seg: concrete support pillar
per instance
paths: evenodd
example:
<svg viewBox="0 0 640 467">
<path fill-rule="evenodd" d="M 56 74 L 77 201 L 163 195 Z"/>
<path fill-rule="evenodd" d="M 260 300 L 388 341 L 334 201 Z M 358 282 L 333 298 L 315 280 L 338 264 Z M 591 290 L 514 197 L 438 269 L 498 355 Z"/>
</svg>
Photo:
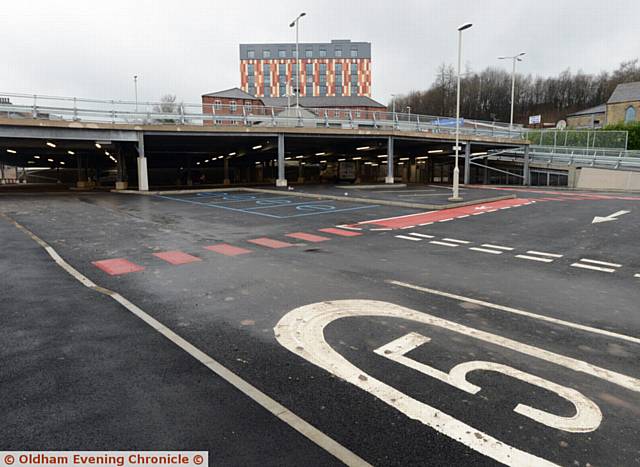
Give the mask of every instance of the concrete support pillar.
<svg viewBox="0 0 640 467">
<path fill-rule="evenodd" d="M 117 154 L 117 177 L 115 185 L 116 190 L 120 190 L 127 189 L 128 185 L 126 173 L 126 169 L 125 158 L 122 153 L 121 148 Z"/>
<path fill-rule="evenodd" d="M 287 181 L 285 177 L 285 145 L 284 134 L 278 134 L 278 176 L 276 180 L 276 187 L 287 187 Z"/>
<path fill-rule="evenodd" d="M 138 135 L 138 143 L 137 147 L 138 153 L 137 163 L 138 175 L 138 191 L 149 191 L 148 177 L 147 160 L 145 156 L 144 141 L 144 135 L 141 131 Z"/>
<path fill-rule="evenodd" d="M 415 160 L 410 163 L 410 171 L 409 182 L 412 183 L 416 183 L 417 181 L 417 164 Z"/>
<path fill-rule="evenodd" d="M 394 184 L 394 141 L 393 137 L 388 137 L 387 148 L 387 175 L 385 178 L 385 183 L 390 184 Z"/>
<path fill-rule="evenodd" d="M 228 157 L 224 157 L 223 161 L 224 179 L 223 184 L 226 186 L 230 185 L 229 168 L 229 161 Z"/>
<path fill-rule="evenodd" d="M 470 176 L 471 148 L 471 144 L 472 143 L 468 142 L 465 145 L 465 149 L 464 172 L 464 178 L 463 183 L 466 185 L 470 184 Z"/>
<path fill-rule="evenodd" d="M 529 156 L 529 145 L 526 145 L 524 148 L 523 174 L 523 185 L 526 186 L 530 185 L 530 179 Z"/>
<path fill-rule="evenodd" d="M 188 154 L 187 159 L 187 186 L 191 186 L 193 185 L 192 174 L 192 156 Z"/>
</svg>

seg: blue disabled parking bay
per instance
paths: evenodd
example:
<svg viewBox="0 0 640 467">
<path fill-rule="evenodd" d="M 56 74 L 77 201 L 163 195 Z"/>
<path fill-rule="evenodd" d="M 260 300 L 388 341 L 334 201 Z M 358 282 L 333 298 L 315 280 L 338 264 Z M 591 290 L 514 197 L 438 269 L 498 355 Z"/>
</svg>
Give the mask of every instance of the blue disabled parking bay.
<svg viewBox="0 0 640 467">
<path fill-rule="evenodd" d="M 351 202 L 347 200 L 343 201 L 315 199 L 292 195 L 279 195 L 263 193 L 211 192 L 202 192 L 186 195 L 158 195 L 159 198 L 197 205 L 207 208 L 220 209 L 274 218 L 284 219 L 298 217 L 319 215 L 347 211 L 363 210 L 378 207 L 378 205 Z"/>
</svg>

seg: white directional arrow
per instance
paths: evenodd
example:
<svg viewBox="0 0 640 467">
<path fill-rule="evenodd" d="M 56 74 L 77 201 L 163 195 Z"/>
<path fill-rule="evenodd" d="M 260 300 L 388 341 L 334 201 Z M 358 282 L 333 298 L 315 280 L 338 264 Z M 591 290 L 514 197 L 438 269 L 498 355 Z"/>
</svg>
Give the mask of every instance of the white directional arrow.
<svg viewBox="0 0 640 467">
<path fill-rule="evenodd" d="M 610 216 L 602 217 L 597 216 L 593 218 L 592 224 L 611 221 L 617 220 L 617 217 L 628 213 L 631 211 L 621 210 L 609 215 Z"/>
</svg>

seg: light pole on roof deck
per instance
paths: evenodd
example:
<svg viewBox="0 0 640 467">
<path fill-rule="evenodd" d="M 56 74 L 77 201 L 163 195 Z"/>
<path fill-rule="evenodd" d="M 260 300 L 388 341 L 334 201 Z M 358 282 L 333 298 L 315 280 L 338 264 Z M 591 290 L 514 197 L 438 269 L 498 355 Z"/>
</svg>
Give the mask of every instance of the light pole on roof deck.
<svg viewBox="0 0 640 467">
<path fill-rule="evenodd" d="M 304 12 L 302 12 L 289 24 L 290 28 L 295 26 L 296 30 L 296 52 L 297 74 L 297 79 L 296 102 L 296 107 L 299 107 L 300 82 L 301 71 L 300 68 L 299 40 L 299 20 L 307 14 Z"/>
<path fill-rule="evenodd" d="M 508 59 L 512 60 L 512 75 L 511 98 L 511 104 L 510 121 L 509 132 L 513 131 L 514 109 L 515 87 L 515 79 L 516 61 L 522 61 L 521 57 L 525 55 L 525 51 L 519 54 L 514 56 L 507 56 L 497 57 L 501 60 Z"/>
<path fill-rule="evenodd" d="M 459 133 L 460 111 L 460 79 L 462 47 L 462 32 L 472 26 L 472 23 L 464 23 L 457 28 L 458 32 L 458 53 L 457 76 L 457 91 L 456 114 L 456 125 L 455 164 L 453 175 L 453 194 L 451 198 L 448 199 L 451 201 L 460 201 L 463 199 L 459 195 L 459 167 L 458 163 L 460 146 L 459 145 Z"/>
</svg>

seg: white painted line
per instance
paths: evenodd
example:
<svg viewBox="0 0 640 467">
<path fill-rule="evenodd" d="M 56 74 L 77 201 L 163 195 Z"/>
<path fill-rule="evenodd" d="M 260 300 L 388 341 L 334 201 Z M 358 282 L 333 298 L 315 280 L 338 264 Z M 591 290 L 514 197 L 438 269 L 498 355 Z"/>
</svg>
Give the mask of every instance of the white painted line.
<svg viewBox="0 0 640 467">
<path fill-rule="evenodd" d="M 459 219 L 469 217 L 469 214 L 463 214 L 465 215 L 461 215 L 457 217 Z"/>
<path fill-rule="evenodd" d="M 548 263 L 555 261 L 553 259 L 537 257 L 533 256 L 523 255 L 517 255 L 514 257 L 518 258 Z"/>
<path fill-rule="evenodd" d="M 420 226 L 425 226 L 433 224 L 433 222 L 426 222 L 428 223 L 417 224 Z"/>
<path fill-rule="evenodd" d="M 477 247 L 471 247 L 468 249 L 475 251 L 486 253 L 495 254 L 502 254 L 503 252 L 498 250 L 494 250 Z"/>
<path fill-rule="evenodd" d="M 431 241 L 428 243 L 445 246 L 452 247 L 458 247 L 459 245 L 460 244 L 444 242 L 440 241 Z"/>
<path fill-rule="evenodd" d="M 422 216 L 422 215 L 431 213 L 436 211 L 426 211 L 428 212 L 423 212 L 411 214 L 404 215 L 400 216 L 396 216 L 385 218 L 371 220 L 360 222 L 358 223 L 360 224 L 377 223 L 382 221 L 399 219 L 404 218 L 416 216 Z"/>
<path fill-rule="evenodd" d="M 640 273 L 637 273 L 633 276 L 636 278 L 640 278 Z"/>
<path fill-rule="evenodd" d="M 511 206 L 506 206 L 504 207 L 499 208 L 502 210 L 511 209 Z"/>
<path fill-rule="evenodd" d="M 510 251 L 514 250 L 514 248 L 503 246 L 491 244 L 482 244 L 481 246 L 483 247 L 497 249 L 508 251 Z"/>
<path fill-rule="evenodd" d="M 423 238 L 434 238 L 434 236 L 420 233 L 413 232 L 413 233 L 408 234 L 410 235 Z"/>
<path fill-rule="evenodd" d="M 402 230 L 411 229 L 416 227 L 413 225 L 409 225 L 411 226 L 406 226 L 399 228 Z"/>
<path fill-rule="evenodd" d="M 527 251 L 528 254 L 538 255 L 542 256 L 546 256 L 554 258 L 560 258 L 564 256 L 561 254 L 556 254 L 543 252 L 531 250 Z"/>
<path fill-rule="evenodd" d="M 151 316 L 134 304 L 119 294 L 110 290 L 97 285 L 79 272 L 57 254 L 55 250 L 33 233 L 15 221 L 8 219 L 11 223 L 24 232 L 45 249 L 50 256 L 59 266 L 84 285 L 97 292 L 110 297 L 120 304 L 133 314 L 212 371 L 268 411 L 326 451 L 347 465 L 367 466 L 372 467 L 366 461 L 316 428 L 275 400 L 231 371 Z M 0 216 L 6 217 L 1 212 Z"/>
<path fill-rule="evenodd" d="M 475 216 L 480 215 L 486 213 L 483 211 L 481 212 L 474 213 L 471 215 Z"/>
<path fill-rule="evenodd" d="M 574 263 L 570 266 L 585 269 L 593 270 L 603 272 L 611 273 L 615 272 L 615 269 L 589 265 L 590 264 Z"/>
<path fill-rule="evenodd" d="M 391 280 L 386 280 L 387 283 L 427 293 L 434 295 L 441 296 L 482 306 L 488 308 L 534 319 L 588 332 L 618 339 L 638 344 L 640 344 L 640 338 L 617 333 L 610 331 L 580 324 L 571 322 L 510 307 L 505 306 L 446 292 L 419 286 L 399 281 Z"/>
<path fill-rule="evenodd" d="M 498 210 L 496 209 L 492 209 L 490 210 L 484 211 L 488 213 L 495 212 Z"/>
<path fill-rule="evenodd" d="M 358 227 L 353 227 L 345 225 L 337 225 L 336 227 L 344 229 L 353 230 L 359 231 L 363 229 Z"/>
<path fill-rule="evenodd" d="M 448 218 L 440 220 L 437 222 L 445 222 L 453 220 L 453 218 Z"/>
<path fill-rule="evenodd" d="M 359 368 L 341 355 L 325 340 L 324 330 L 337 320 L 352 317 L 373 317 L 396 318 L 412 321 L 419 324 L 438 327 L 476 340 L 495 345 L 556 365 L 606 381 L 635 392 L 640 392 L 640 380 L 611 370 L 498 335 L 472 328 L 419 311 L 380 301 L 366 300 L 340 300 L 315 303 L 297 308 L 284 315 L 273 329 L 279 343 L 291 352 L 337 377 L 372 395 L 409 418 L 415 420 L 476 451 L 504 464 L 523 466 L 550 466 L 555 464 L 514 447 L 465 423 L 442 411 L 408 395 Z M 582 403 L 577 408 L 577 417 L 584 420 L 584 407 Z M 579 428 L 581 432 L 592 431 L 594 423 Z M 458 366 L 459 374 L 464 377 L 466 368 Z M 562 417 L 571 422 L 575 417 Z M 536 381 L 539 386 L 542 379 L 537 377 Z M 539 410 L 528 412 L 540 414 Z M 523 371 L 518 375 L 522 380 Z M 477 368 L 468 368 L 471 372 Z"/>
<path fill-rule="evenodd" d="M 369 230 L 372 231 L 389 231 L 394 229 L 388 228 L 373 228 Z"/>
<path fill-rule="evenodd" d="M 413 237 L 401 235 L 395 235 L 396 238 L 405 239 L 403 240 L 419 241 L 423 241 L 419 238 Z"/>
<path fill-rule="evenodd" d="M 579 261 L 584 262 L 595 264 L 617 268 L 621 267 L 622 265 L 621 264 L 605 262 L 601 261 L 583 258 Z"/>
<path fill-rule="evenodd" d="M 443 238 L 443 240 L 447 242 L 451 242 L 463 244 L 467 244 L 471 243 L 470 241 L 454 239 L 452 238 Z"/>
</svg>

